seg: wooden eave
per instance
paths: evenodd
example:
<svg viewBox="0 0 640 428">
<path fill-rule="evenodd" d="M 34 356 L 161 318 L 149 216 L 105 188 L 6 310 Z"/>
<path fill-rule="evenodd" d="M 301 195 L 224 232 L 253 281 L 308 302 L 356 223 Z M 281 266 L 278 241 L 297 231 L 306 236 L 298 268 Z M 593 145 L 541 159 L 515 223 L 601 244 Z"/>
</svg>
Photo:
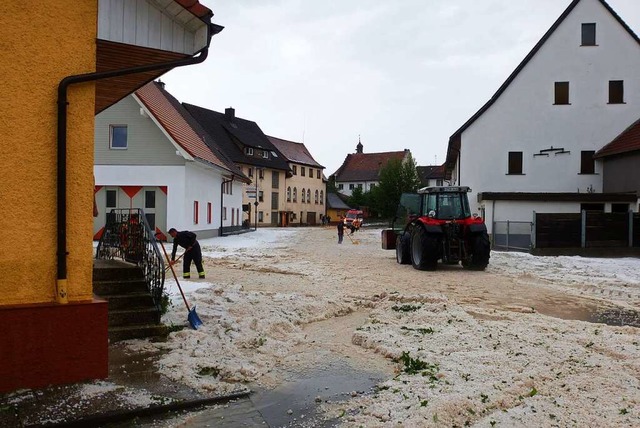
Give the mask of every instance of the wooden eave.
<svg viewBox="0 0 640 428">
<path fill-rule="evenodd" d="M 96 72 L 102 72 L 112 70 L 116 70 L 157 63 L 163 63 L 185 58 L 189 55 L 102 40 L 97 39 L 97 49 Z M 96 81 L 95 90 L 95 115 L 121 100 L 136 90 L 170 70 L 165 69 L 156 71 L 133 74 L 100 80 Z"/>
</svg>

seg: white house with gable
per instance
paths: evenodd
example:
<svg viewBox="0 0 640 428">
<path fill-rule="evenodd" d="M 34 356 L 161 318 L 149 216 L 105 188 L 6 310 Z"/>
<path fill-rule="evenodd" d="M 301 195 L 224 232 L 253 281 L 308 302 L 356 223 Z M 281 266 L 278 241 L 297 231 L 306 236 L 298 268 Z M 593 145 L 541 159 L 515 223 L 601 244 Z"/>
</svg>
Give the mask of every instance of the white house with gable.
<svg viewBox="0 0 640 428">
<path fill-rule="evenodd" d="M 640 40 L 604 0 L 574 0 L 488 102 L 450 137 L 445 167 L 447 178 L 453 184 L 471 187 L 470 200 L 472 211 L 485 217 L 490 231 L 494 221 L 532 221 L 533 212 L 580 212 L 583 208 L 608 212 L 633 210 L 637 207 L 636 196 L 631 194 L 603 193 L 602 161 L 592 156 L 640 118 Z"/>
<path fill-rule="evenodd" d="M 95 197 L 98 214 L 94 222 L 94 239 L 99 239 L 106 222 L 107 214 L 111 209 L 142 208 L 153 231 L 166 235 L 169 228 L 194 231 L 201 238 L 219 236 L 221 232 L 241 227 L 243 185 L 251 181 L 221 151 L 216 149 L 211 139 L 195 122 L 177 100 L 166 91 L 161 83 L 151 82 L 95 117 L 95 151 Z"/>
</svg>

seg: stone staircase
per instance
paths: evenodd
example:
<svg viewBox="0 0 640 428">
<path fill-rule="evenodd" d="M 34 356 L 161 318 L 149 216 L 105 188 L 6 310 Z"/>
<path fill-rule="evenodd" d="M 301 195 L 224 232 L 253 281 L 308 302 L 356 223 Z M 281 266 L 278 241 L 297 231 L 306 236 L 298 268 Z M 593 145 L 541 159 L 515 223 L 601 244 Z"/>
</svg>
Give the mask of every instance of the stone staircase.
<svg viewBox="0 0 640 428">
<path fill-rule="evenodd" d="M 113 342 L 127 339 L 157 337 L 158 338 L 165 337 L 168 331 L 167 327 L 160 323 L 160 315 L 146 286 L 141 268 L 133 264 L 118 260 L 94 260 L 93 277 L 93 292 L 97 297 L 108 301 L 108 321 L 109 341 Z"/>
</svg>

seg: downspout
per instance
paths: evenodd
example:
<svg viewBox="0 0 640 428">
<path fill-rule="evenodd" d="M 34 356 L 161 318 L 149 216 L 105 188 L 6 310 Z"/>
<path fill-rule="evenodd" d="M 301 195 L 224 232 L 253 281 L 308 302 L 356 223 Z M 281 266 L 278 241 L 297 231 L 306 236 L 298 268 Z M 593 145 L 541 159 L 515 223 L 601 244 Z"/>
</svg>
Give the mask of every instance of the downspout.
<svg viewBox="0 0 640 428">
<path fill-rule="evenodd" d="M 211 23 L 207 27 L 207 45 L 199 51 L 199 55 L 172 61 L 145 65 L 122 69 L 67 76 L 60 81 L 58 88 L 58 96 L 57 151 L 57 265 L 56 302 L 63 304 L 68 303 L 67 288 L 67 273 L 66 226 L 67 217 L 66 208 L 67 195 L 66 190 L 66 156 L 67 134 L 67 90 L 70 85 L 114 77 L 138 73 L 170 69 L 183 66 L 201 63 L 207 58 L 212 36 L 224 28 Z"/>
<path fill-rule="evenodd" d="M 223 234 L 223 208 L 224 188 L 225 184 L 234 182 L 234 175 L 231 176 L 233 177 L 229 180 L 223 180 L 221 183 L 221 208 L 220 213 L 221 217 L 220 226 L 220 234 L 218 235 L 222 236 Z"/>
</svg>

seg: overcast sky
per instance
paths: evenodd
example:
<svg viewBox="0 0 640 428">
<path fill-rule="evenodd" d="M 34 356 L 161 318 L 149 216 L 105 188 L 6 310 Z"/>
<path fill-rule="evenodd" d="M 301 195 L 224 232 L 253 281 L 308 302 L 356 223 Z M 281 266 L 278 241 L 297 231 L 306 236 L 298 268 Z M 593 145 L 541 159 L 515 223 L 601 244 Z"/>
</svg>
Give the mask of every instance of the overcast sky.
<svg viewBox="0 0 640 428">
<path fill-rule="evenodd" d="M 327 177 L 336 171 L 348 153 L 353 153 L 360 137 L 366 153 L 410 149 L 418 165 L 442 164 L 445 159 L 448 138 L 487 101 L 571 2 L 565 0 L 199 0 L 214 12 L 213 22 L 226 28 L 213 38 L 209 57 L 203 64 L 176 69 L 162 77 L 168 91 L 181 101 L 222 112 L 228 107 L 236 108 L 236 116 L 257 122 L 265 134 L 305 144 L 317 162 L 324 166 Z M 636 33 L 640 33 L 640 0 L 607 0 L 609 4 Z"/>
</svg>

